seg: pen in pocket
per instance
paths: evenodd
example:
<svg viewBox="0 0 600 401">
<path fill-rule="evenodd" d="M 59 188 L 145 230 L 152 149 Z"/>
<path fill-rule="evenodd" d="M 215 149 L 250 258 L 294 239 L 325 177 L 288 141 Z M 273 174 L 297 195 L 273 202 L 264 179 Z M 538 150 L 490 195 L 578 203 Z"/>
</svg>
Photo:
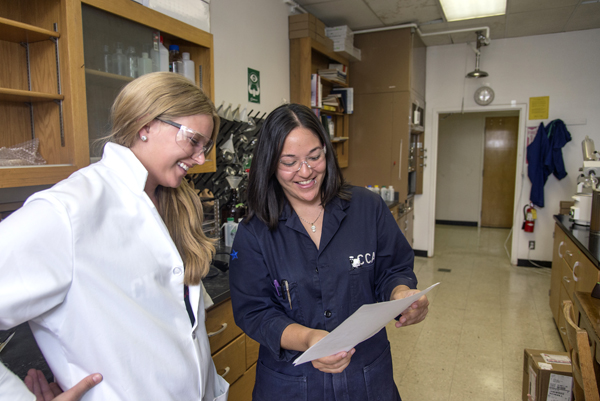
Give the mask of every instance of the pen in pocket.
<svg viewBox="0 0 600 401">
<path fill-rule="evenodd" d="M 284 296 L 284 300 L 286 296 L 287 293 L 287 297 L 290 307 L 290 309 L 293 309 L 292 306 L 291 298 L 289 289 L 289 285 L 288 281 L 284 279 L 283 281 L 282 279 L 282 283 L 285 288 L 286 295 L 285 293 Z"/>
</svg>

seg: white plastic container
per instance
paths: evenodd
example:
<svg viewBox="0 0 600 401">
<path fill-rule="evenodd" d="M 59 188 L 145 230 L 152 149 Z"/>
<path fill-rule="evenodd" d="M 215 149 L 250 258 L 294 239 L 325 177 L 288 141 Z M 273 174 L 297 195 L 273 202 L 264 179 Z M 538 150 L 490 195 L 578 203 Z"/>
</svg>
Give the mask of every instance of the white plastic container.
<svg viewBox="0 0 600 401">
<path fill-rule="evenodd" d="M 380 190 L 380 194 L 383 200 L 388 200 L 388 189 L 384 186 L 382 186 Z"/>
<path fill-rule="evenodd" d="M 387 190 L 387 200 L 390 201 L 394 201 L 395 199 L 395 193 L 394 189 L 392 185 L 390 185 Z"/>
<path fill-rule="evenodd" d="M 144 52 L 143 51 L 142 56 L 142 57 L 138 59 L 138 76 L 141 76 L 145 74 L 151 73 L 153 69 L 152 62 L 152 60 L 148 57 L 148 53 Z"/>
<path fill-rule="evenodd" d="M 190 59 L 190 53 L 186 52 L 182 52 L 182 75 L 183 75 L 187 78 L 193 83 L 195 84 L 195 65 L 194 61 Z"/>
<path fill-rule="evenodd" d="M 161 35 L 160 39 L 159 48 L 159 67 L 160 67 L 159 71 L 163 71 L 168 72 L 169 70 L 169 53 L 168 49 L 164 46 L 163 42 L 163 38 Z"/>
<path fill-rule="evenodd" d="M 373 189 L 372 188 L 373 192 L 374 192 L 378 194 L 380 194 L 380 189 L 378 185 L 375 185 Z"/>
<path fill-rule="evenodd" d="M 225 241 L 225 245 L 231 247 L 233 243 L 235 236 L 237 232 L 238 224 L 233 221 L 234 219 L 233 217 L 229 217 L 228 219 L 227 217 L 227 221 L 224 225 L 223 223 Z"/>
</svg>

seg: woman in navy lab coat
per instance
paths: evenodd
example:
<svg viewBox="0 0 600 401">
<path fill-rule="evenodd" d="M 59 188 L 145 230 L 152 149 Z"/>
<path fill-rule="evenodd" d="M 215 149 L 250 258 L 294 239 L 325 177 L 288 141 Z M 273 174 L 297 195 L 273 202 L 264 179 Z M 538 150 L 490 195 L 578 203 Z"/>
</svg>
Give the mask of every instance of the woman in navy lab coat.
<svg viewBox="0 0 600 401">
<path fill-rule="evenodd" d="M 86 401 L 155 400 L 226 401 L 229 385 L 215 371 L 205 326 L 205 306 L 201 279 L 208 271 L 214 249 L 213 242 L 202 233 L 202 208 L 199 198 L 184 179 L 189 167 L 203 163 L 218 130 L 219 120 L 213 104 L 203 91 L 181 75 L 165 72 L 143 75 L 125 86 L 112 107 L 112 132 L 100 161 L 82 169 L 51 188 L 35 194 L 19 210 L 0 223 L 0 329 L 7 329 L 27 321 L 59 385 L 66 390 L 61 399 L 78 399 L 84 391 L 98 383 L 82 397 Z M 22 382 L 0 363 L 0 399 L 14 401 L 51 399 L 59 390 L 42 392 L 46 380 L 34 371 Z"/>
<path fill-rule="evenodd" d="M 255 401 L 278 400 L 401 400 L 393 379 L 391 352 L 385 329 L 350 350 L 296 366 L 292 363 L 299 355 L 339 325 L 362 305 L 404 298 L 416 293 L 417 280 L 413 272 L 414 254 L 385 203 L 380 197 L 364 188 L 350 186 L 344 181 L 331 144 L 318 118 L 305 106 L 289 104 L 276 109 L 268 116 L 260 132 L 249 177 L 248 192 L 249 215 L 239 227 L 232 248 L 230 267 L 230 285 L 235 321 L 249 336 L 261 343 L 253 397 Z M 428 310 L 428 300 L 424 295 L 403 313 L 396 327 L 417 323 L 424 319 Z"/>
</svg>

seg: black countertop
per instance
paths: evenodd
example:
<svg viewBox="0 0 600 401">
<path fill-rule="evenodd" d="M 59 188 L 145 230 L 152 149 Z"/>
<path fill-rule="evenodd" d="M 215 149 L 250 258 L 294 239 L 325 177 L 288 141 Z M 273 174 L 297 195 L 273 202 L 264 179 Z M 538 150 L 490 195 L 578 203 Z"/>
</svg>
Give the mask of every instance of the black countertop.
<svg viewBox="0 0 600 401">
<path fill-rule="evenodd" d="M 554 215 L 554 219 L 561 228 L 567 235 L 579 248 L 596 267 L 600 268 L 599 259 L 600 261 L 600 235 L 590 233 L 589 227 L 577 225 L 572 222 L 567 215 Z"/>
</svg>

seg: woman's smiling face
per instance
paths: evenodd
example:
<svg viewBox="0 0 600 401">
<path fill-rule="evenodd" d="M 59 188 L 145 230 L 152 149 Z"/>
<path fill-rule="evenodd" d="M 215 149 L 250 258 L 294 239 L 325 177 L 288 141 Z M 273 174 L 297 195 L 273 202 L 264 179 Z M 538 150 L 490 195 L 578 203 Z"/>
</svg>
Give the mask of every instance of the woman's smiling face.
<svg viewBox="0 0 600 401">
<path fill-rule="evenodd" d="M 323 145 L 318 136 L 308 129 L 303 127 L 297 127 L 287 135 L 280 157 L 276 177 L 282 188 L 286 196 L 292 205 L 298 201 L 305 203 L 312 203 L 316 202 L 320 203 L 320 190 L 326 169 L 326 163 Z"/>
</svg>

